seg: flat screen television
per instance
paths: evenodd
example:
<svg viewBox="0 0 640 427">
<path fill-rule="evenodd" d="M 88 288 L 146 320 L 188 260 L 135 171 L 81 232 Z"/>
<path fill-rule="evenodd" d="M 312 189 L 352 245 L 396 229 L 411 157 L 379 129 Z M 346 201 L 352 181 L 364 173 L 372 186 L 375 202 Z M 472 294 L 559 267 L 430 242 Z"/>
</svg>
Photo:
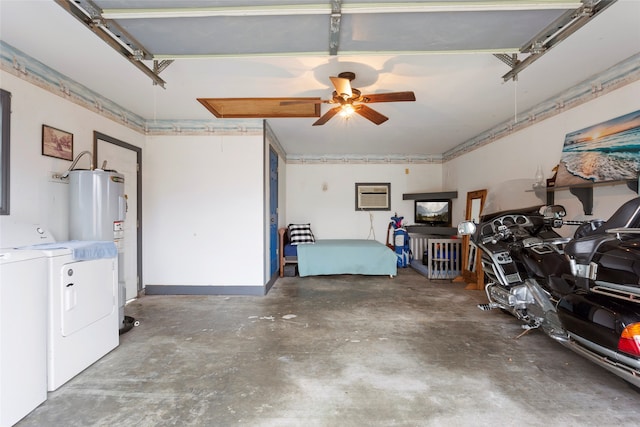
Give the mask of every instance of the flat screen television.
<svg viewBox="0 0 640 427">
<path fill-rule="evenodd" d="M 415 200 L 415 223 L 425 225 L 447 227 L 451 227 L 451 207 L 452 203 L 450 199 L 432 199 L 428 200 Z"/>
</svg>

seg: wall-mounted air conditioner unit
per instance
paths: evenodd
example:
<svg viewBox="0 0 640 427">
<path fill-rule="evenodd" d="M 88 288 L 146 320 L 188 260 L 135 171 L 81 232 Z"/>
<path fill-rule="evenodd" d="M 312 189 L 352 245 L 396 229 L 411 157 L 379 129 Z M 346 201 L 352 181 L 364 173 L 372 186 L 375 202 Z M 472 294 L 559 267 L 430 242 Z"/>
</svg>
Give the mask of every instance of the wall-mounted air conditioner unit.
<svg viewBox="0 0 640 427">
<path fill-rule="evenodd" d="M 355 183 L 355 210 L 390 210 L 390 183 Z"/>
</svg>

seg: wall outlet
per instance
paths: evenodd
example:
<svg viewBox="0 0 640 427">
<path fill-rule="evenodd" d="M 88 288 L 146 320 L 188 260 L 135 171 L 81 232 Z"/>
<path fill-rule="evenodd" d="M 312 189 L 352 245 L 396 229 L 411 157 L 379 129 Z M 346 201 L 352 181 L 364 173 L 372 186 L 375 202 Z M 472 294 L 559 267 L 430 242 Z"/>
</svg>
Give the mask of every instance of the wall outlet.
<svg viewBox="0 0 640 427">
<path fill-rule="evenodd" d="M 68 177 L 62 178 L 62 173 L 58 172 L 49 172 L 49 177 L 48 181 L 50 182 L 63 184 L 67 184 L 69 183 L 69 179 Z"/>
</svg>

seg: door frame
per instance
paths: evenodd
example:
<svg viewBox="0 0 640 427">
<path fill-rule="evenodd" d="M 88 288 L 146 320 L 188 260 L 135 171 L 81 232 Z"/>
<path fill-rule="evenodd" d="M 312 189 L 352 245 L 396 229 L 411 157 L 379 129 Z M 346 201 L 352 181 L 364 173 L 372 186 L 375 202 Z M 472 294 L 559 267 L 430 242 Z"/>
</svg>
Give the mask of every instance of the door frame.
<svg viewBox="0 0 640 427">
<path fill-rule="evenodd" d="M 93 164 L 97 166 L 98 156 L 98 140 L 99 140 L 136 152 L 137 173 L 136 190 L 137 194 L 136 199 L 136 207 L 137 211 L 136 222 L 136 229 L 137 251 L 136 257 L 137 261 L 137 297 L 141 296 L 143 288 L 142 261 L 142 188 L 142 149 L 136 146 L 117 139 L 94 130 L 93 135 Z"/>
<path fill-rule="evenodd" d="M 482 266 L 480 249 L 476 247 L 473 251 L 469 235 L 464 235 L 462 245 L 462 276 L 467 285 L 464 289 L 479 290 L 484 289 L 484 274 Z M 465 219 L 474 221 L 479 224 L 487 193 L 486 189 L 467 192 L 467 199 Z"/>
<path fill-rule="evenodd" d="M 269 276 L 273 277 L 279 270 L 278 262 L 279 258 L 278 251 L 278 243 L 279 239 L 278 234 L 278 224 L 279 220 L 278 215 L 278 202 L 279 162 L 278 155 L 273 147 L 269 146 L 269 221 L 270 251 L 270 260 L 269 265 L 270 267 Z"/>
</svg>

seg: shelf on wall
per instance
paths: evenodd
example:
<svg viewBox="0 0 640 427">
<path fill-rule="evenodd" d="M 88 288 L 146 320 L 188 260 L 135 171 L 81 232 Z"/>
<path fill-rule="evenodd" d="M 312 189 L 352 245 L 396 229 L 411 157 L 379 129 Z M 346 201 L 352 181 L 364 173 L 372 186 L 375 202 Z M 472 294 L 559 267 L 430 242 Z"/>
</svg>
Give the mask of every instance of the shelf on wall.
<svg viewBox="0 0 640 427">
<path fill-rule="evenodd" d="M 457 235 L 457 228 L 453 227 L 446 227 L 423 225 L 409 225 L 404 228 L 410 233 L 423 234 L 427 235 L 450 236 Z M 403 194 L 403 200 L 415 200 L 438 199 L 452 199 L 457 198 L 458 192 L 456 191 L 446 191 L 442 192 L 407 193 Z"/>
<path fill-rule="evenodd" d="M 404 227 L 408 233 L 412 233 L 425 235 L 448 236 L 453 236 L 457 235 L 457 228 L 453 227 L 427 226 L 429 225 L 421 226 L 423 225 L 411 225 Z"/>
<path fill-rule="evenodd" d="M 407 193 L 403 194 L 403 200 L 412 200 L 435 199 L 450 199 L 457 198 L 457 191 L 447 191 L 445 192 L 436 192 L 414 193 Z"/>
<path fill-rule="evenodd" d="M 593 187 L 599 186 L 612 185 L 626 184 L 628 188 L 637 193 L 638 191 L 638 180 L 623 180 L 621 181 L 613 181 L 581 184 L 564 186 L 550 187 L 546 189 L 547 193 L 547 204 L 551 205 L 554 204 L 555 195 L 555 191 L 568 190 L 579 199 L 583 206 L 584 215 L 593 215 Z"/>
</svg>

